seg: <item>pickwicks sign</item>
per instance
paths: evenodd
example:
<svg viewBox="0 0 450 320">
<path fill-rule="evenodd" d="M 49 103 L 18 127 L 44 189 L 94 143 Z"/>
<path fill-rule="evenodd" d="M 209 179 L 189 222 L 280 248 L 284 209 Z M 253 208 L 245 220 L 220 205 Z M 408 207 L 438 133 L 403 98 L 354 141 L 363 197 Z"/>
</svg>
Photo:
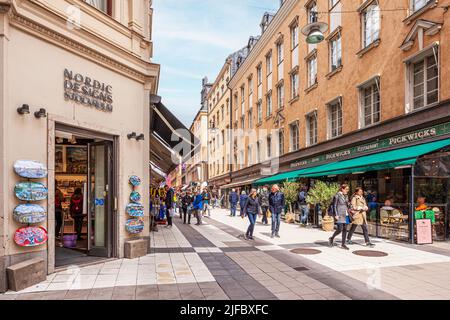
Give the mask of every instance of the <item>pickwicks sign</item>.
<svg viewBox="0 0 450 320">
<path fill-rule="evenodd" d="M 65 100 L 75 101 L 75 102 L 107 112 L 112 112 L 113 110 L 112 86 L 111 86 L 78 73 L 64 69 L 64 96 Z"/>
</svg>

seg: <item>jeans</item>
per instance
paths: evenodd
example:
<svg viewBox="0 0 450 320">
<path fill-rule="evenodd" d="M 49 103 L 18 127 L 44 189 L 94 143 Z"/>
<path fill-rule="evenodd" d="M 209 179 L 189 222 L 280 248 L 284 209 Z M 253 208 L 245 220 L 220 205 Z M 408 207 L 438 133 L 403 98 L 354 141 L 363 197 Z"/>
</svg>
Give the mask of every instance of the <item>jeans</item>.
<svg viewBox="0 0 450 320">
<path fill-rule="evenodd" d="M 248 219 L 249 217 L 250 224 L 247 231 L 246 235 L 249 237 L 252 237 L 253 235 L 255 224 L 256 224 L 257 214 L 248 213 Z"/>
<path fill-rule="evenodd" d="M 368 232 L 368 226 L 364 224 L 360 226 L 362 227 L 363 233 L 365 240 L 366 243 L 370 243 L 370 240 Z M 352 237 L 358 226 L 359 225 L 352 224 L 352 225 L 348 234 L 348 238 L 346 238 L 350 241 L 352 238 Z"/>
<path fill-rule="evenodd" d="M 281 213 L 272 213 L 272 234 L 278 234 L 279 232 L 281 220 Z"/>
<path fill-rule="evenodd" d="M 208 216 L 211 216 L 209 204 L 209 202 L 205 202 L 203 205 L 203 214 L 207 213 L 205 212 L 208 211 Z"/>
<path fill-rule="evenodd" d="M 201 225 L 202 223 L 202 211 L 200 210 L 195 210 L 194 213 L 195 211 L 195 216 L 197 220 L 197 225 Z"/>
<path fill-rule="evenodd" d="M 231 203 L 231 216 L 234 216 L 232 217 L 236 216 L 237 205 L 238 204 L 234 203 L 235 204 Z"/>
<path fill-rule="evenodd" d="M 55 212 L 55 217 L 56 223 L 55 234 L 56 236 L 60 236 L 62 224 L 63 223 L 62 212 L 63 211 L 58 210 L 56 211 Z"/>
<path fill-rule="evenodd" d="M 74 217 L 75 230 L 77 234 L 78 238 L 80 238 L 82 234 L 82 229 L 84 217 L 82 216 L 76 216 L 78 217 Z"/>
<path fill-rule="evenodd" d="M 188 218 L 188 224 L 192 223 L 191 222 L 191 209 L 190 211 L 187 207 L 183 207 L 182 209 L 183 211 L 183 215 L 182 213 L 183 219 L 183 223 L 186 224 L 186 218 Z"/>
<path fill-rule="evenodd" d="M 269 206 L 262 206 L 261 208 L 263 217 L 262 219 L 262 223 L 264 224 L 268 224 L 267 213 L 269 208 L 267 207 Z"/>
<path fill-rule="evenodd" d="M 333 241 L 334 241 L 335 237 L 339 235 L 342 231 L 342 245 L 344 246 L 346 242 L 347 230 L 347 225 L 342 223 L 338 223 L 337 225 L 337 229 L 333 235 L 330 239 Z"/>
<path fill-rule="evenodd" d="M 307 205 L 299 205 L 299 208 L 301 212 L 301 223 L 305 225 L 306 223 L 307 225 L 309 214 L 309 206 Z"/>
</svg>

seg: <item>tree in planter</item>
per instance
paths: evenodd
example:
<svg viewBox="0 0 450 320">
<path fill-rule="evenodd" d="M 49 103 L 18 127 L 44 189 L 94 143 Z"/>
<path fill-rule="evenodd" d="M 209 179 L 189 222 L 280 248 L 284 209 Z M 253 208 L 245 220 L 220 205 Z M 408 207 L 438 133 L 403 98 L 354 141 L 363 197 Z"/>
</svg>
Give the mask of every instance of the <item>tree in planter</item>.
<svg viewBox="0 0 450 320">
<path fill-rule="evenodd" d="M 334 227 L 334 218 L 328 216 L 328 209 L 330 206 L 336 193 L 339 191 L 339 184 L 335 183 L 326 183 L 321 181 L 317 181 L 314 187 L 309 190 L 308 195 L 306 199 L 306 202 L 311 205 L 319 205 L 322 212 L 325 212 L 325 216 L 323 220 L 330 223 L 333 222 L 332 226 Z M 328 225 L 327 227 L 323 225 L 323 229 L 330 228 Z"/>
<path fill-rule="evenodd" d="M 285 181 L 287 182 L 284 182 L 281 188 L 281 190 L 283 193 L 285 197 L 285 201 L 288 208 L 289 208 L 289 212 L 292 217 L 293 213 L 293 205 L 297 200 L 298 191 L 300 186 L 299 183 L 295 182 Z"/>
</svg>

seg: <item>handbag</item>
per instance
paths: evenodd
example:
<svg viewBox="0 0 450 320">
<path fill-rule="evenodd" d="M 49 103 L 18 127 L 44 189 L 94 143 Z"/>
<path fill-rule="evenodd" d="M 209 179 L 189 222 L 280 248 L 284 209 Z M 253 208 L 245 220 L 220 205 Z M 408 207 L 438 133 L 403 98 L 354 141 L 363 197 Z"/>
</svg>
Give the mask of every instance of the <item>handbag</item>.
<svg viewBox="0 0 450 320">
<path fill-rule="evenodd" d="M 272 214 L 269 208 L 267 211 L 267 218 L 270 219 L 272 215 Z"/>
</svg>

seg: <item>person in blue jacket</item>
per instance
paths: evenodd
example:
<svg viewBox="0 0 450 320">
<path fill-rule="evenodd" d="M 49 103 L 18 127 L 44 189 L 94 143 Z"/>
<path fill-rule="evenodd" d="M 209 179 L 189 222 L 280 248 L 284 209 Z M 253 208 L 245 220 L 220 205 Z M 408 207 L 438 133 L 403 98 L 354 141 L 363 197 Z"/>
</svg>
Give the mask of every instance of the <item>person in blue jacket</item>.
<svg viewBox="0 0 450 320">
<path fill-rule="evenodd" d="M 279 233 L 282 212 L 285 206 L 285 198 L 284 194 L 280 190 L 279 185 L 272 185 L 272 192 L 269 197 L 269 206 L 272 213 L 272 231 L 271 238 L 275 237 L 280 238 Z"/>
<path fill-rule="evenodd" d="M 193 206 L 194 214 L 197 220 L 197 224 L 195 225 L 201 225 L 202 223 L 202 219 L 203 201 L 203 197 L 200 191 L 197 190 L 194 199 Z"/>
<path fill-rule="evenodd" d="M 249 240 L 254 240 L 253 235 L 257 217 L 261 210 L 261 209 L 258 197 L 257 190 L 256 189 L 252 189 L 250 195 L 245 203 L 243 212 L 241 212 L 241 216 L 243 219 L 246 215 L 249 218 L 250 224 L 245 235 L 244 234 L 244 239 Z"/>
<path fill-rule="evenodd" d="M 245 203 L 247 202 L 248 196 L 245 191 L 242 191 L 239 201 L 240 207 L 241 216 L 244 210 Z"/>
<path fill-rule="evenodd" d="M 231 210 L 230 216 L 235 217 L 236 215 L 237 204 L 239 201 L 239 197 L 235 190 L 236 189 L 232 189 L 231 193 L 229 195 L 230 208 Z"/>
</svg>

